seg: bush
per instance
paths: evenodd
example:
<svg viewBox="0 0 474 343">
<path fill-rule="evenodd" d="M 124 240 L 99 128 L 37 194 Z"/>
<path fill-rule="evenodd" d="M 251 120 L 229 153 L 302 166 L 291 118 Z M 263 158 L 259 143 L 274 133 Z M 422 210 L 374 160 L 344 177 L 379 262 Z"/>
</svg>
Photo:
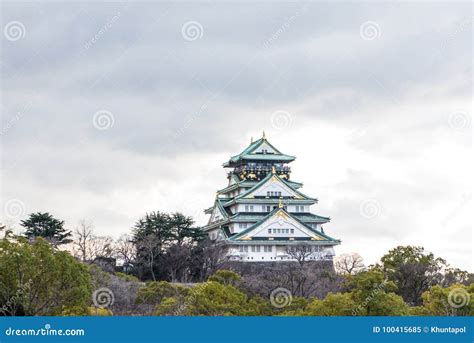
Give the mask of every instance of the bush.
<svg viewBox="0 0 474 343">
<path fill-rule="evenodd" d="M 11 315 L 60 315 L 64 307 L 71 307 L 86 308 L 91 303 L 91 279 L 87 267 L 72 257 L 68 252 L 55 250 L 44 238 L 38 238 L 32 243 L 23 238 L 15 238 L 7 237 L 0 241 L 0 310 L 6 314 Z"/>
</svg>

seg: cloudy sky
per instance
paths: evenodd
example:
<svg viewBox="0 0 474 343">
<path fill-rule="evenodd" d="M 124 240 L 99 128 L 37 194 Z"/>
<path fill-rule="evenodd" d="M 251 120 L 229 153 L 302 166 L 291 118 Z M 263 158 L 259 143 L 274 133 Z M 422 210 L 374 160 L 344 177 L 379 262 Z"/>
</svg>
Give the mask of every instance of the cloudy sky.
<svg viewBox="0 0 474 343">
<path fill-rule="evenodd" d="M 200 225 L 207 220 L 202 210 L 212 204 L 215 192 L 227 183 L 222 163 L 248 145 L 251 136 L 259 138 L 263 129 L 271 142 L 285 153 L 294 155 L 292 180 L 304 182 L 303 192 L 320 199 L 313 212 L 333 218 L 325 232 L 343 241 L 336 253 L 359 252 L 368 264 L 376 261 L 386 250 L 401 244 L 421 245 L 459 267 L 472 271 L 471 181 L 472 138 L 472 5 L 468 3 L 375 3 L 273 2 L 247 3 L 205 1 L 182 3 L 158 2 L 2 2 L 1 61 L 1 221 L 19 230 L 18 222 L 34 211 L 47 211 L 64 220 L 70 230 L 82 219 L 93 220 L 97 233 L 118 236 L 129 231 L 134 222 L 147 211 L 181 211 L 195 217 Z"/>
</svg>

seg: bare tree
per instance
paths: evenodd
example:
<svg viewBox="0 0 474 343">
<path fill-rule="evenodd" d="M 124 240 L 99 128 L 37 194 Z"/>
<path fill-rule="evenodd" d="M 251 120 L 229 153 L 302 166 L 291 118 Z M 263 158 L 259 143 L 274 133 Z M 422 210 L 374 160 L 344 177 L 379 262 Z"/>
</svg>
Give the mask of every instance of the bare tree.
<svg viewBox="0 0 474 343">
<path fill-rule="evenodd" d="M 100 257 L 109 258 L 113 256 L 114 250 L 114 243 L 112 238 L 107 236 L 96 236 L 93 231 L 93 224 L 84 220 L 81 220 L 78 227 L 74 231 L 76 238 L 74 241 L 73 254 L 83 262 L 92 262 L 95 258 Z"/>
<path fill-rule="evenodd" d="M 153 279 L 153 281 L 156 281 L 156 277 L 154 269 L 156 260 L 159 256 L 162 250 L 161 245 L 161 240 L 156 234 L 152 233 L 145 236 L 141 239 L 135 243 L 138 251 L 144 252 L 140 255 L 149 269 Z"/>
<path fill-rule="evenodd" d="M 133 265 L 136 258 L 136 248 L 131 236 L 127 234 L 123 234 L 125 235 L 120 236 L 118 240 L 116 241 L 115 246 L 115 255 L 117 259 L 122 261 L 124 265 Z"/>
<path fill-rule="evenodd" d="M 289 256 L 297 261 L 301 267 L 303 266 L 308 259 L 312 254 L 313 253 L 312 248 L 312 246 L 308 244 L 302 244 L 294 246 L 289 246 L 286 251 Z"/>
<path fill-rule="evenodd" d="M 334 264 L 336 271 L 340 274 L 354 275 L 367 269 L 361 256 L 357 253 L 351 253 L 349 254 L 343 254 L 336 257 Z"/>
<path fill-rule="evenodd" d="M 211 275 L 215 273 L 219 269 L 225 268 L 225 267 L 228 262 L 227 251 L 228 253 L 228 246 L 220 242 L 208 239 L 206 239 L 202 244 L 202 259 L 200 262 L 200 268 L 201 272 L 200 279 L 205 280 Z"/>
<path fill-rule="evenodd" d="M 188 280 L 190 269 L 189 267 L 192 254 L 192 249 L 193 247 L 187 244 L 175 244 L 168 248 L 166 252 L 163 257 L 163 264 L 165 269 L 169 275 L 171 282 L 187 282 Z"/>
<path fill-rule="evenodd" d="M 92 223 L 85 220 L 81 220 L 78 226 L 74 231 L 76 238 L 74 241 L 74 256 L 78 257 L 82 262 L 86 262 L 89 258 L 89 243 L 92 238 L 93 234 L 93 227 Z"/>
</svg>

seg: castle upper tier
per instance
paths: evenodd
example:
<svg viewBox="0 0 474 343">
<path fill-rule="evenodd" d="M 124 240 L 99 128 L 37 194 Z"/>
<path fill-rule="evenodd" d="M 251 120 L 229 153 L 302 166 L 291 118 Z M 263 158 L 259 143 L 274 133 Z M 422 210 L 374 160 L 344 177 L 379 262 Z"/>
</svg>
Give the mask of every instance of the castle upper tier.
<svg viewBox="0 0 474 343">
<path fill-rule="evenodd" d="M 299 259 L 331 261 L 334 255 L 334 246 L 341 242 L 325 234 L 322 225 L 330 221 L 330 217 L 325 217 L 311 213 L 310 207 L 317 203 L 317 199 L 309 197 L 301 192 L 302 183 L 290 180 L 291 168 L 287 165 L 295 160 L 294 156 L 283 154 L 267 140 L 264 133 L 262 138 L 252 143 L 239 154 L 232 157 L 223 166 L 228 169 L 228 184 L 225 188 L 218 190 L 214 205 L 204 212 L 211 215 L 209 221 L 204 228 L 212 240 L 224 242 L 229 245 L 228 255 L 231 260 L 247 262 L 262 262 L 295 260 Z"/>
</svg>

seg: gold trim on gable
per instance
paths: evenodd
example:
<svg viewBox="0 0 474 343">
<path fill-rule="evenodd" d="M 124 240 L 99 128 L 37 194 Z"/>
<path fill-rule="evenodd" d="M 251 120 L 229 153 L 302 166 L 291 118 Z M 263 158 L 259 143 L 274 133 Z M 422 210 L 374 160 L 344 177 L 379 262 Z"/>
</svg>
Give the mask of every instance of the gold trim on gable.
<svg viewBox="0 0 474 343">
<path fill-rule="evenodd" d="M 324 239 L 318 236 L 314 236 L 316 237 L 312 237 L 311 240 L 324 240 Z"/>
</svg>

